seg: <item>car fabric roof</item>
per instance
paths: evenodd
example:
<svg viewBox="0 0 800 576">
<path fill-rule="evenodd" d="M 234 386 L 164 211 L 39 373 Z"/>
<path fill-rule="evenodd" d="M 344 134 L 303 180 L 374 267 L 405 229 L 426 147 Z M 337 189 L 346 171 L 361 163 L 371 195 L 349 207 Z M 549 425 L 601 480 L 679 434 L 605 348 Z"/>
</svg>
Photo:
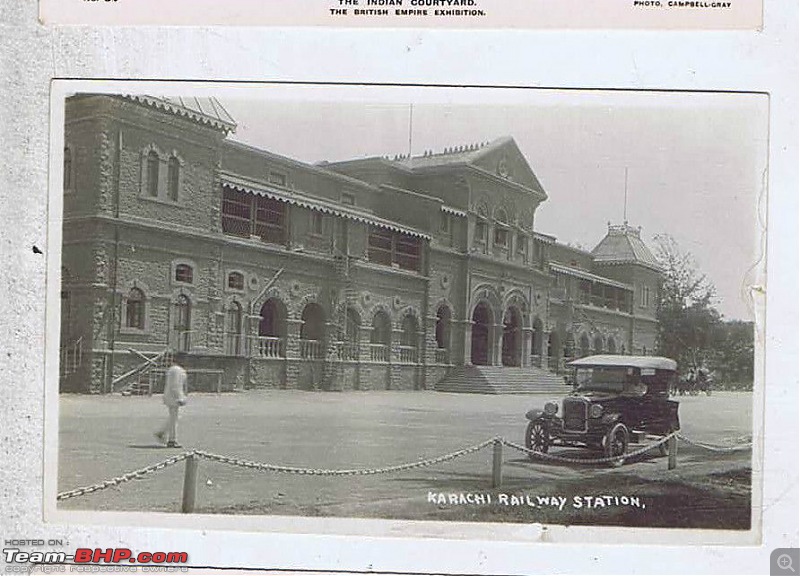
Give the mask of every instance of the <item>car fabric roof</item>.
<svg viewBox="0 0 800 576">
<path fill-rule="evenodd" d="M 605 355 L 593 355 L 569 362 L 568 366 L 579 367 L 608 366 L 614 366 L 668 370 L 674 371 L 678 368 L 676 361 L 665 357 L 649 356 L 606 355 Z"/>
</svg>

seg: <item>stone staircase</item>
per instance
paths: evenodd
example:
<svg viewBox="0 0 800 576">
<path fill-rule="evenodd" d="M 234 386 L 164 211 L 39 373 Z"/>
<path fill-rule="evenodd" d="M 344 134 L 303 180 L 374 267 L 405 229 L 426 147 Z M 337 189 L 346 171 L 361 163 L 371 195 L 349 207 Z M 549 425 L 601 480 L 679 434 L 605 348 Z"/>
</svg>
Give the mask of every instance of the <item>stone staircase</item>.
<svg viewBox="0 0 800 576">
<path fill-rule="evenodd" d="M 469 366 L 455 367 L 447 376 L 435 385 L 435 390 L 440 392 L 498 394 L 569 393 L 573 389 L 564 383 L 564 378 L 540 368 L 534 367 Z"/>
</svg>

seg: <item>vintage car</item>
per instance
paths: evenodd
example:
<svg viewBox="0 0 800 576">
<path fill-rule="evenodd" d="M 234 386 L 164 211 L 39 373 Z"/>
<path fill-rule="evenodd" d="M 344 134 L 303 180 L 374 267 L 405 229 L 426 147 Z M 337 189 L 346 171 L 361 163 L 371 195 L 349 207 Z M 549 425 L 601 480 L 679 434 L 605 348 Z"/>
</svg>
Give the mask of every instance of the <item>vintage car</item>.
<svg viewBox="0 0 800 576">
<path fill-rule="evenodd" d="M 602 450 L 607 457 L 621 456 L 626 453 L 629 443 L 643 442 L 646 436 L 663 436 L 679 429 L 678 402 L 669 399 L 669 392 L 676 379 L 676 361 L 667 358 L 647 356 L 595 355 L 571 361 L 568 365 L 572 370 L 573 392 L 564 398 L 560 406 L 555 402 L 547 402 L 542 409 L 532 409 L 525 415 L 529 421 L 525 435 L 526 446 L 531 450 L 546 453 L 551 446 L 576 446 Z M 664 443 L 658 447 L 663 456 L 668 449 Z"/>
</svg>

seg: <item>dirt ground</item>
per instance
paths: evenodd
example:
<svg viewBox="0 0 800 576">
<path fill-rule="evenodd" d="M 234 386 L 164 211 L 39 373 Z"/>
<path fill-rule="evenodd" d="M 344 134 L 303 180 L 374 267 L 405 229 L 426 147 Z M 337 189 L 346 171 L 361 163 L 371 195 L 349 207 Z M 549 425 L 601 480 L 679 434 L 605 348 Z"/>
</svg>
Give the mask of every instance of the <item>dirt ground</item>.
<svg viewBox="0 0 800 576">
<path fill-rule="evenodd" d="M 502 487 L 491 489 L 492 447 L 448 462 L 397 473 L 368 476 L 331 477 L 256 471 L 204 460 L 199 463 L 198 513 L 289 515 L 504 522 L 749 529 L 751 516 L 751 452 L 717 453 L 680 442 L 677 469 L 667 471 L 667 460 L 654 452 L 617 468 L 600 465 L 569 465 L 529 461 L 525 455 L 505 447 Z M 181 414 L 179 438 L 185 449 L 161 448 L 152 435 L 167 416 L 161 398 L 63 395 L 60 400 L 59 491 L 89 485 L 160 461 L 189 448 L 218 454 L 279 465 L 321 469 L 362 469 L 392 466 L 453 452 L 496 436 L 523 444 L 526 410 L 554 398 L 550 395 L 490 396 L 416 392 L 352 392 L 251 391 L 234 394 L 193 394 Z M 682 433 L 699 442 L 724 445 L 750 437 L 752 425 L 752 394 L 727 392 L 679 398 Z M 58 503 L 62 509 L 122 510 L 178 512 L 185 466 L 179 464 L 120 486 Z M 593 456 L 587 451 L 561 448 L 553 452 L 580 458 Z"/>
</svg>

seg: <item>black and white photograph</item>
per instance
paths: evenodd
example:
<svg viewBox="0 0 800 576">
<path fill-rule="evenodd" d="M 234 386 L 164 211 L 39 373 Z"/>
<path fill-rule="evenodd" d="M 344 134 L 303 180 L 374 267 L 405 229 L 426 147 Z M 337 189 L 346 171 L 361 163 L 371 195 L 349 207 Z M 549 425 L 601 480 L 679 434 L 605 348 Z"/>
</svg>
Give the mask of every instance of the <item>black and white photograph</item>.
<svg viewBox="0 0 800 576">
<path fill-rule="evenodd" d="M 758 542 L 760 531 L 766 237 L 768 97 L 757 93 L 294 85 L 136 84 L 73 83 L 55 92 L 50 214 L 62 250 L 51 284 L 49 351 L 57 354 L 58 378 L 48 383 L 53 431 L 45 469 L 50 510 L 59 516 L 136 514 L 157 525 L 177 516 L 237 522 L 302 520 L 305 532 L 406 530 L 464 530 L 489 536 L 545 526 L 554 536 L 585 528 L 640 530 L 615 536 L 622 543 L 664 534 L 697 542 Z"/>
</svg>

